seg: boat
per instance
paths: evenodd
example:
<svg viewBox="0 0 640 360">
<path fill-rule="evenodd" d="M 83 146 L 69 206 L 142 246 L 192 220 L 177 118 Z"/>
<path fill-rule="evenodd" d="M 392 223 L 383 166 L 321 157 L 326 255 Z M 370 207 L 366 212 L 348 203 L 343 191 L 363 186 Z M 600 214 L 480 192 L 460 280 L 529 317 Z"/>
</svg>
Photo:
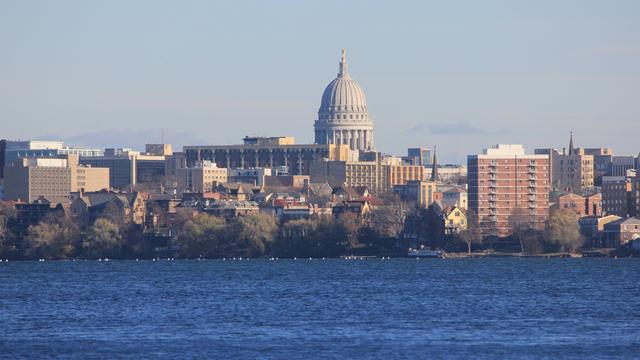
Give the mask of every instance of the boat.
<svg viewBox="0 0 640 360">
<path fill-rule="evenodd" d="M 442 250 L 438 249 L 429 249 L 422 247 L 419 249 L 409 249 L 407 256 L 409 257 L 418 258 L 440 258 L 444 259 L 446 257 L 446 253 Z"/>
</svg>

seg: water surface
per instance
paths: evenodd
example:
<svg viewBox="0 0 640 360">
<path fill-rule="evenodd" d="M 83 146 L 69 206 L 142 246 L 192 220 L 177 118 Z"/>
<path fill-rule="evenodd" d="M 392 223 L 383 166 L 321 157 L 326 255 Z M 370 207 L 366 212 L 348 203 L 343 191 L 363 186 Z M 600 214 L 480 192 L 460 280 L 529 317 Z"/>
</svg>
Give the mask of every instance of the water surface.
<svg viewBox="0 0 640 360">
<path fill-rule="evenodd" d="M 496 258 L 488 259 L 416 260 L 366 260 L 132 261 L 18 262 L 0 263 L 0 357 L 133 358 L 517 358 L 640 358 L 640 260 Z"/>
</svg>

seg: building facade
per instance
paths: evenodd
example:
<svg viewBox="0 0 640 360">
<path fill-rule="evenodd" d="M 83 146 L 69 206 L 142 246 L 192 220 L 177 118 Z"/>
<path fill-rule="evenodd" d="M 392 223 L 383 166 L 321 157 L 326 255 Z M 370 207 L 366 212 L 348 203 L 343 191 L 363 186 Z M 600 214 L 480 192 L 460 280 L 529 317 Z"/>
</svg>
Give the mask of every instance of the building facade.
<svg viewBox="0 0 640 360">
<path fill-rule="evenodd" d="M 393 186 L 393 191 L 400 196 L 401 199 L 414 202 L 421 208 L 427 208 L 435 201 L 434 196 L 436 189 L 436 182 L 431 181 L 410 180 L 403 184 Z"/>
<path fill-rule="evenodd" d="M 226 183 L 228 179 L 228 168 L 217 168 L 216 164 L 209 161 L 200 161 L 195 164 L 195 166 L 187 168 L 182 168 L 177 170 L 177 180 L 178 186 L 177 190 L 180 192 L 186 191 L 195 192 L 212 192 L 218 184 Z"/>
<path fill-rule="evenodd" d="M 49 201 L 55 203 L 68 202 L 70 193 L 81 191 L 97 191 L 109 187 L 109 168 L 97 168 L 79 165 L 77 155 L 68 155 L 66 159 L 35 158 L 16 160 L 12 165 L 5 168 L 5 198 L 9 200 L 21 200 L 27 202 L 32 202 L 39 198 L 43 197 Z"/>
<path fill-rule="evenodd" d="M 292 137 L 281 137 L 277 138 L 244 138 L 244 144 L 236 145 L 190 146 L 184 146 L 185 160 L 186 166 L 193 166 L 194 162 L 207 160 L 216 163 L 217 166 L 231 169 L 238 168 L 260 167 L 271 168 L 286 167 L 289 175 L 309 175 L 310 163 L 324 158 L 332 160 L 347 160 L 350 155 L 349 147 L 345 145 L 319 144 L 295 144 Z M 288 139 L 285 143 L 273 139 Z"/>
<path fill-rule="evenodd" d="M 502 236 L 507 236 L 511 234 L 515 225 L 520 226 L 524 224 L 532 228 L 542 230 L 549 214 L 549 193 L 550 189 L 549 168 L 549 157 L 545 155 L 526 155 L 522 145 L 505 145 L 501 144 L 484 150 L 482 154 L 468 155 L 468 186 L 469 209 L 477 214 L 480 230 L 483 236 L 493 235 Z"/>
<path fill-rule="evenodd" d="M 370 118 L 364 92 L 356 81 L 351 78 L 348 69 L 345 50 L 343 49 L 337 77 L 327 86 L 323 93 L 317 119 L 314 124 L 315 136 L 315 143 L 322 144 L 348 145 L 351 150 L 358 150 L 370 151 L 375 148 L 373 137 L 373 123 Z"/>
</svg>

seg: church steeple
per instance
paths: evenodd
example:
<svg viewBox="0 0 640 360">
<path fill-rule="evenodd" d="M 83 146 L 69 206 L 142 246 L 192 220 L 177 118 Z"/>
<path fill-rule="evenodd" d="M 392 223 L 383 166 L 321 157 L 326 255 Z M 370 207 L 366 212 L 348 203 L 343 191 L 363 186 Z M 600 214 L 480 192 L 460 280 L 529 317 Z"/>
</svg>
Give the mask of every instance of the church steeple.
<svg viewBox="0 0 640 360">
<path fill-rule="evenodd" d="M 573 145 L 572 130 L 570 133 L 570 139 L 568 153 L 570 155 L 574 155 L 574 149 Z"/>
<path fill-rule="evenodd" d="M 431 178 L 429 178 L 433 181 L 437 181 L 439 179 L 438 170 L 437 160 L 436 153 L 436 146 L 434 146 L 434 150 L 432 164 L 431 174 Z"/>
<path fill-rule="evenodd" d="M 346 51 L 343 47 L 341 55 L 341 60 L 339 66 L 339 70 L 338 77 L 347 78 L 349 78 L 348 70 L 348 66 L 346 58 Z"/>
</svg>

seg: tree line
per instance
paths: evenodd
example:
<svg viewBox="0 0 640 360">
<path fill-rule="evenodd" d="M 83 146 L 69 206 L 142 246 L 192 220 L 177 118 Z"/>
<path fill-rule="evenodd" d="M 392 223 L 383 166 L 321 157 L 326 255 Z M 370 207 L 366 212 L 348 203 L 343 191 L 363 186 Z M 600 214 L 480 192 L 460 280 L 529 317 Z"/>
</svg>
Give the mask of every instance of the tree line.
<svg viewBox="0 0 640 360">
<path fill-rule="evenodd" d="M 228 220 L 204 213 L 179 218 L 174 222 L 175 230 L 171 243 L 177 257 L 190 258 L 256 257 L 336 257 L 344 255 L 379 255 L 404 253 L 410 247 L 422 245 L 458 252 L 494 248 L 496 244 L 482 239 L 476 215 L 471 211 L 467 211 L 468 227 L 460 232 L 445 234 L 443 217 L 432 209 L 421 209 L 395 198 L 386 199 L 386 205 L 373 208 L 367 215 L 345 213 L 336 218 L 332 216 L 313 216 L 308 219 L 291 220 L 280 224 L 273 216 L 261 214 L 241 217 Z M 20 257 L 29 259 L 116 258 L 134 258 L 147 256 L 143 229 L 124 220 L 115 209 L 107 208 L 94 222 L 85 225 L 63 212 L 51 214 L 38 224 L 30 226 L 26 232 Z M 534 230 L 518 217 L 513 217 L 509 220 L 513 229 L 512 243 L 519 244 L 521 253 L 530 254 L 553 251 L 570 251 L 580 247 L 582 239 L 579 232 L 575 214 L 567 210 L 552 210 L 544 231 Z M 12 215 L 10 209 L 4 207 L 0 212 L 0 258 L 7 253 L 6 240 L 11 236 L 7 230 L 7 224 Z"/>
</svg>

